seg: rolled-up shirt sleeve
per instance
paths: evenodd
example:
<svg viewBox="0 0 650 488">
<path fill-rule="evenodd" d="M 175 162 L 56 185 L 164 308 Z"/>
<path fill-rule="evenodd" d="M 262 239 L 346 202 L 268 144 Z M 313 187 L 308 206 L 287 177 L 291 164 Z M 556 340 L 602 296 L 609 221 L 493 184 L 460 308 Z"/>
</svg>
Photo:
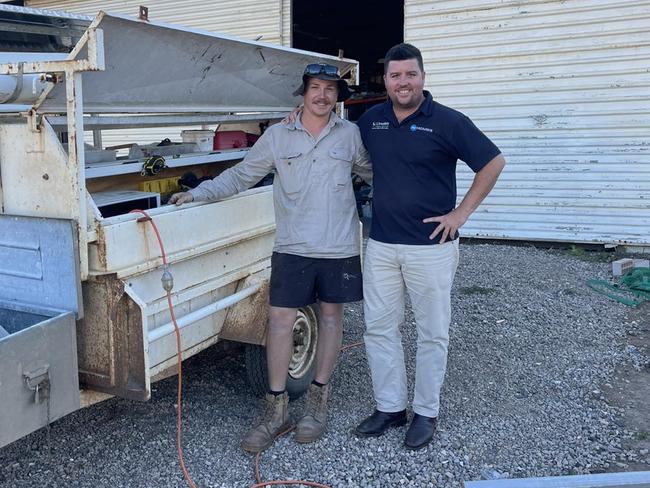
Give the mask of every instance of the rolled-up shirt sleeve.
<svg viewBox="0 0 650 488">
<path fill-rule="evenodd" d="M 270 134 L 267 132 L 261 136 L 241 162 L 217 175 L 214 179 L 205 181 L 195 188 L 189 190 L 195 201 L 216 201 L 234 195 L 251 187 L 274 169 L 274 159 Z"/>
<path fill-rule="evenodd" d="M 372 185 L 372 167 L 368 152 L 362 142 L 361 137 L 358 131 L 356 131 L 355 138 L 355 152 L 353 162 L 352 172 L 361 177 L 364 181 L 370 185 Z"/>
</svg>

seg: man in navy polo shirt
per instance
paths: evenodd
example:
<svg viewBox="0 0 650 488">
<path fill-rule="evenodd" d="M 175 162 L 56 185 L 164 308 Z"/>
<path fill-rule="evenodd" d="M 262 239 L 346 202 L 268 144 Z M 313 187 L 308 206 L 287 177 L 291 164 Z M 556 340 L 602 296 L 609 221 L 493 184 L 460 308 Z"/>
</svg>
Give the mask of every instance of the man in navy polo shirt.
<svg viewBox="0 0 650 488">
<path fill-rule="evenodd" d="M 405 447 L 417 450 L 427 445 L 434 434 L 439 408 L 439 396 L 446 368 L 451 305 L 450 292 L 458 261 L 458 230 L 492 189 L 505 163 L 499 149 L 463 114 L 434 101 L 430 93 L 423 90 L 425 77 L 421 52 L 410 44 L 399 44 L 388 51 L 385 57 L 385 85 L 390 100 L 369 110 L 359 121 L 362 139 L 372 161 L 374 177 L 373 215 L 364 268 L 364 310 L 366 323 L 365 342 L 372 378 L 377 410 L 356 427 L 355 432 L 362 436 L 380 436 L 388 427 L 406 424 L 407 389 L 406 374 L 399 324 L 404 321 L 404 289 L 408 290 L 417 326 L 417 354 L 413 418 L 405 439 Z M 456 164 L 461 159 L 476 173 L 472 185 L 460 204 L 456 208 Z"/>
</svg>

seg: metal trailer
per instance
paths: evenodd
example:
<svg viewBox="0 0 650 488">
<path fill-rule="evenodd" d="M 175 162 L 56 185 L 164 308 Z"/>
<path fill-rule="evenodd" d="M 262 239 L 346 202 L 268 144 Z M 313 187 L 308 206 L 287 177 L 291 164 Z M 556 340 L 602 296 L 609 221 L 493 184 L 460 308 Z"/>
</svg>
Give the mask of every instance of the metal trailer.
<svg viewBox="0 0 650 488">
<path fill-rule="evenodd" d="M 544 477 L 469 481 L 464 482 L 464 488 L 650 488 L 650 471 L 634 471 L 632 472 L 625 472 L 579 475 Z"/>
<path fill-rule="evenodd" d="M 141 180 L 142 158 L 91 162 L 84 144 L 84 131 L 101 148 L 101 130 L 233 123 L 279 119 L 298 102 L 291 94 L 301 81 L 301 69 L 310 62 L 328 62 L 355 76 L 357 62 L 153 22 L 142 15 L 140 20 L 101 12 L 94 18 L 64 13 L 0 5 L 0 29 L 18 44 L 26 39 L 40 39 L 64 49 L 64 53 L 0 52 L 0 413 L 0 447 L 9 443 L 85 405 L 113 395 L 139 400 L 149 400 L 152 382 L 174 373 L 177 359 L 174 331 L 161 282 L 161 255 L 153 230 L 131 213 L 103 216 L 92 193 L 102 190 L 133 190 Z M 263 384 L 267 289 L 275 227 L 271 186 L 266 186 L 211 204 L 194 203 L 178 207 L 164 206 L 148 210 L 162 236 L 175 281 L 172 295 L 182 337 L 182 358 L 187 358 L 224 338 L 249 343 L 246 354 L 250 374 L 258 388 Z M 305 388 L 313 369 L 317 331 L 316 314 L 308 307 L 300 312 L 294 328 L 294 351 L 290 373 L 295 395 Z M 246 149 L 192 153 L 166 159 L 166 175 L 177 176 L 189 168 L 211 168 L 215 174 L 244 157 Z"/>
</svg>

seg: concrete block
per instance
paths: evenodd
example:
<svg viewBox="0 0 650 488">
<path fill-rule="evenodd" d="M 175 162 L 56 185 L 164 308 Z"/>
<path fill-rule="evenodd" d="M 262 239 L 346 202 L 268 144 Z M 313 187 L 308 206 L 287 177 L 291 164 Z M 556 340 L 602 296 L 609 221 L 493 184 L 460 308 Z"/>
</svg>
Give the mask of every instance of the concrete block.
<svg viewBox="0 0 650 488">
<path fill-rule="evenodd" d="M 612 262 L 612 273 L 614 277 L 619 277 L 626 273 L 630 271 L 634 268 L 634 260 L 629 258 L 623 258 Z"/>
</svg>

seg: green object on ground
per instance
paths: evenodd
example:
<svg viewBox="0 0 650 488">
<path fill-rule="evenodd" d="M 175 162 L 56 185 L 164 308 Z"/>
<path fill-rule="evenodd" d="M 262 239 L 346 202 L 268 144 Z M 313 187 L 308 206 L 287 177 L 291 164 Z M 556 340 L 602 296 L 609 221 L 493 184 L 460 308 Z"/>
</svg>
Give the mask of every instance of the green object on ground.
<svg viewBox="0 0 650 488">
<path fill-rule="evenodd" d="M 587 281 L 587 285 L 594 290 L 628 306 L 635 307 L 647 301 L 650 301 L 650 269 L 646 268 L 635 268 L 621 278 L 620 284 L 613 283 L 603 280 L 591 279 Z"/>
<path fill-rule="evenodd" d="M 650 292 L 650 268 L 636 268 L 622 276 L 621 283 L 625 284 L 628 288 L 641 291 Z"/>
</svg>

